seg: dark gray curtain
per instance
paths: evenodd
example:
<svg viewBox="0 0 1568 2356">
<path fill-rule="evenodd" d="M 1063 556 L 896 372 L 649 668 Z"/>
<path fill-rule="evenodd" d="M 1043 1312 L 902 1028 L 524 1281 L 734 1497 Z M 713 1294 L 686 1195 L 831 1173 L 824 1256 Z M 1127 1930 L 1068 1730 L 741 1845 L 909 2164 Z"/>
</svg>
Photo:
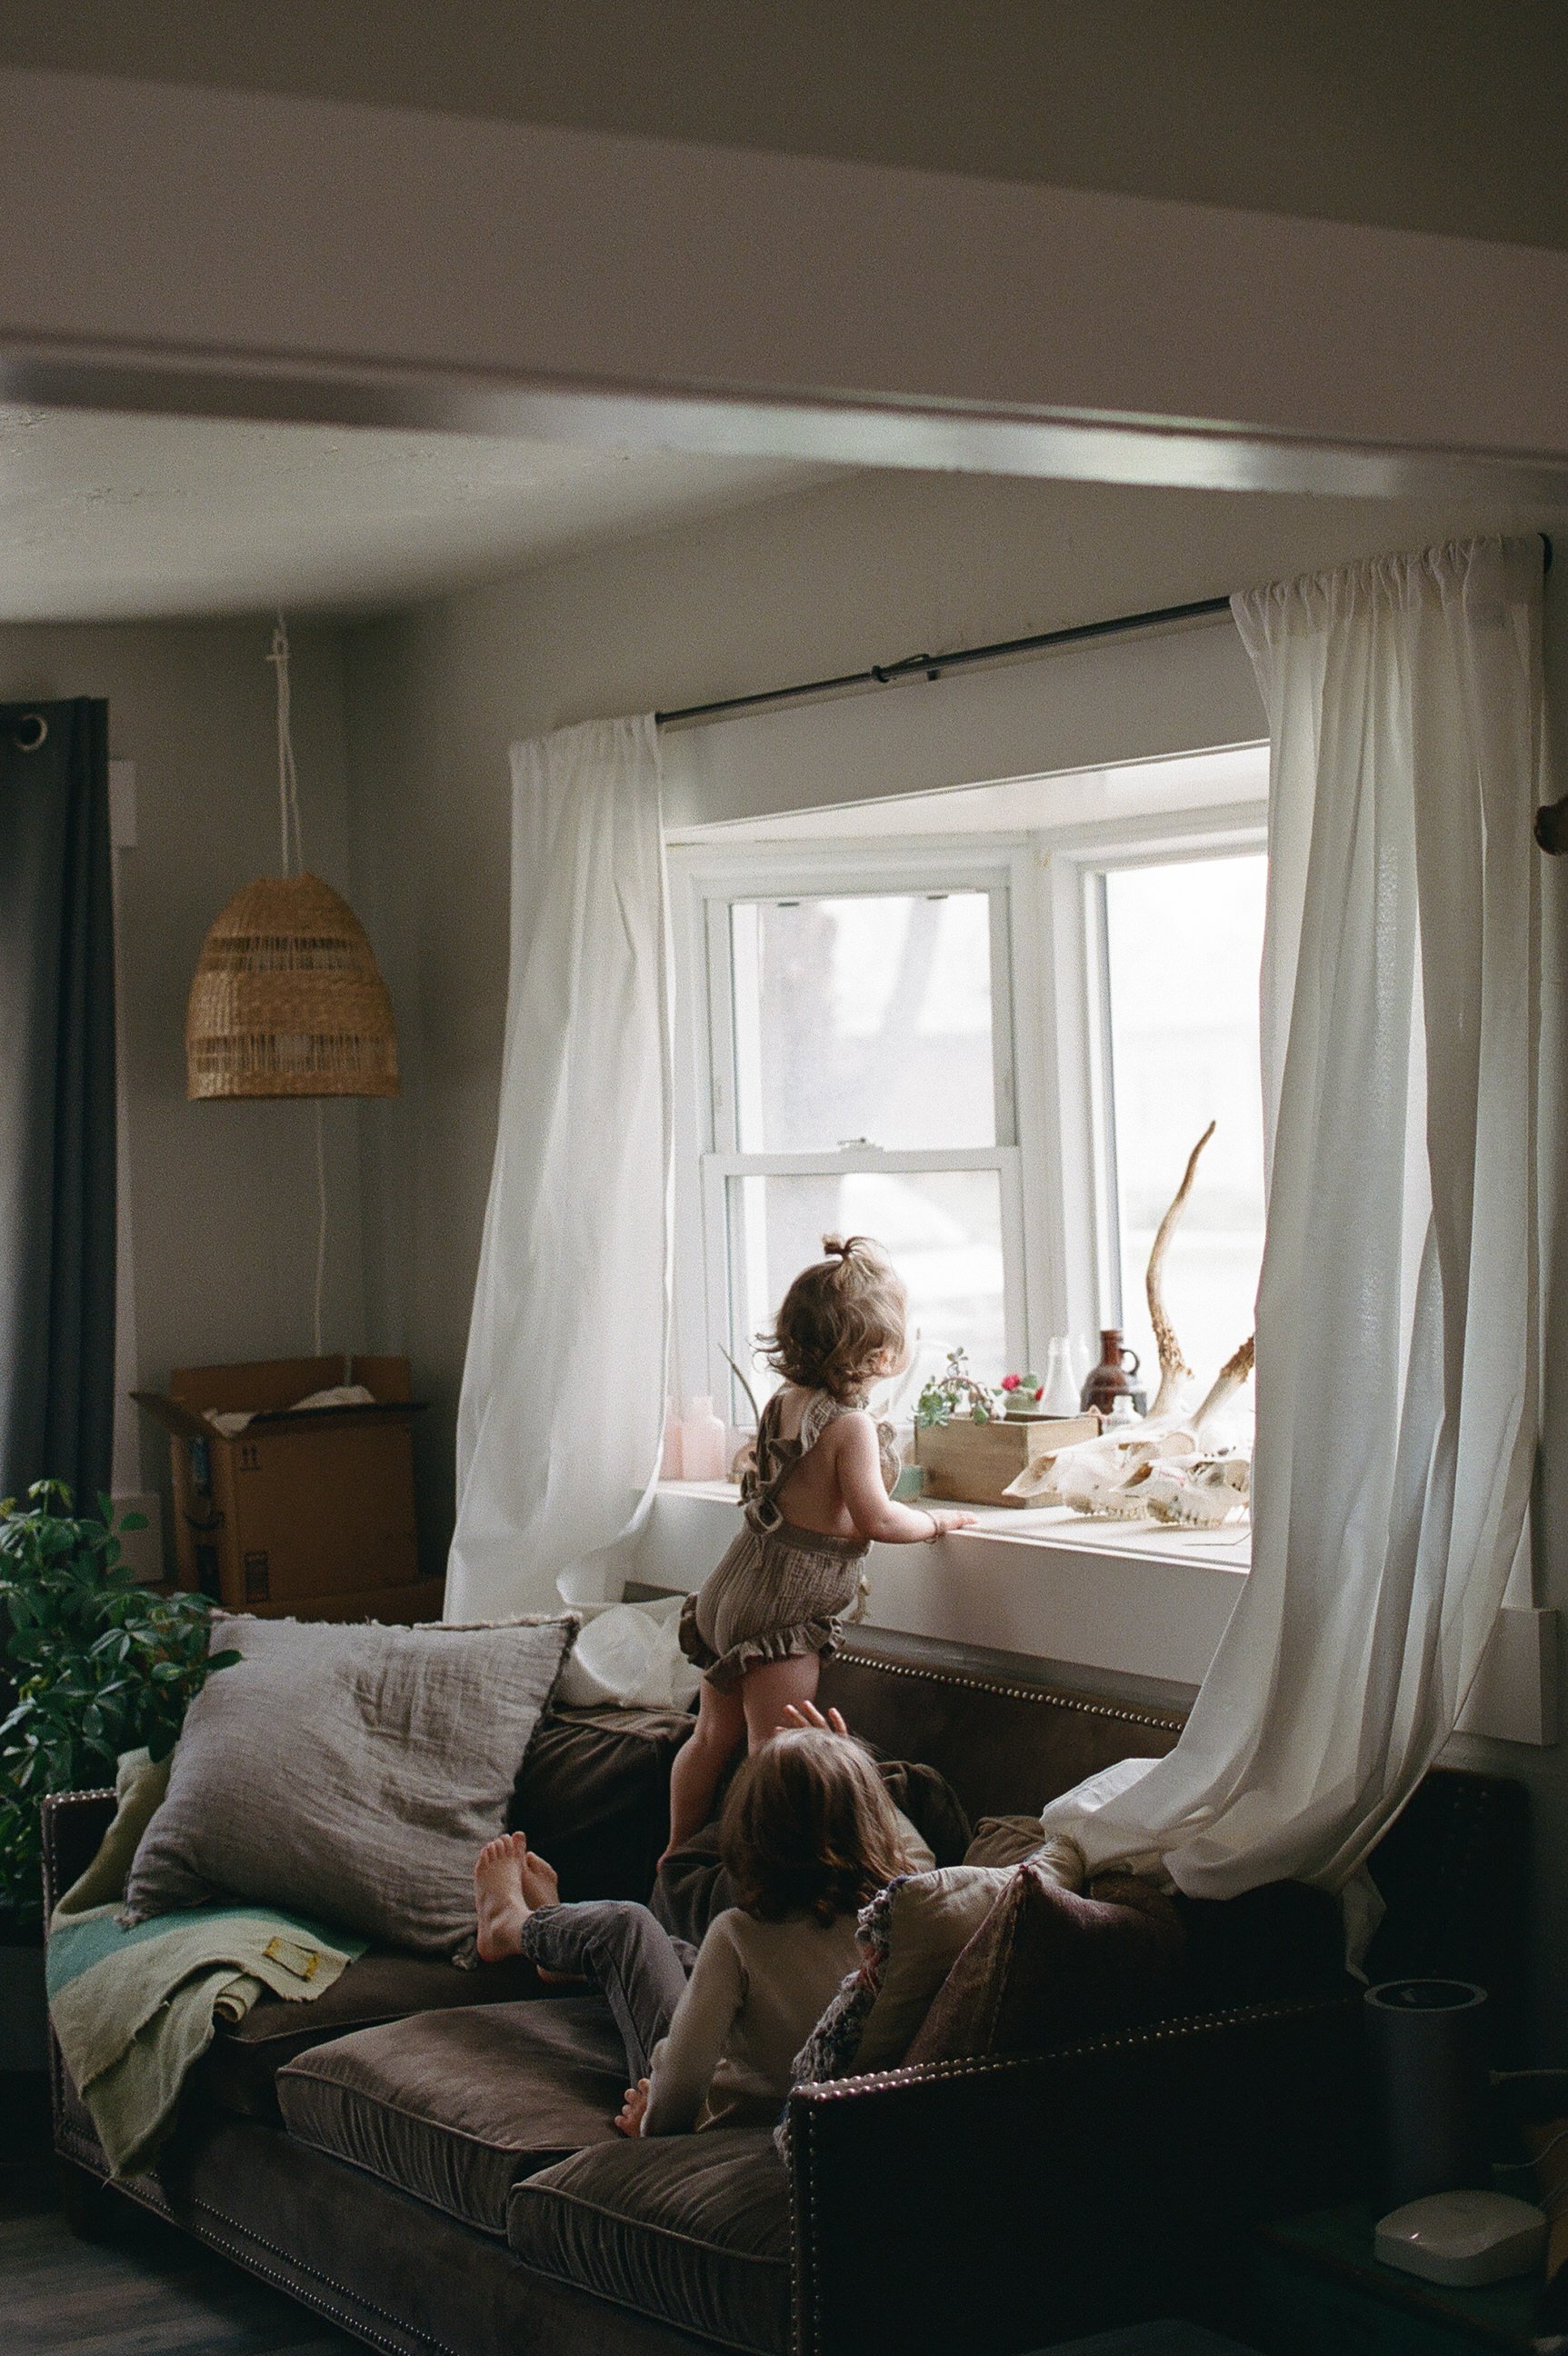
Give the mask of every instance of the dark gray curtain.
<svg viewBox="0 0 1568 2356">
<path fill-rule="evenodd" d="M 105 701 L 82 700 L 0 705 L 0 1496 L 15 1495 L 44 1475 L 64 1477 L 85 1505 L 109 1487 L 113 1398 L 116 1126 L 113 920 Z"/>
</svg>

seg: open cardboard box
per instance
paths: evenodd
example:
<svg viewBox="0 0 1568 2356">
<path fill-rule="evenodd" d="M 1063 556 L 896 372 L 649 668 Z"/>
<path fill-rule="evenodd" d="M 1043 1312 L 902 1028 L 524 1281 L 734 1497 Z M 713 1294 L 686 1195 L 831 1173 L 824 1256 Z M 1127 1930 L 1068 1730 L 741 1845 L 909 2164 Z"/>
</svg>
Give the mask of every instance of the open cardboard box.
<svg viewBox="0 0 1568 2356">
<path fill-rule="evenodd" d="M 410 1366 L 405 1358 L 329 1356 L 175 1370 L 166 1392 L 133 1394 L 170 1435 L 178 1580 L 229 1609 L 274 1616 L 411 1620 L 440 1615 L 443 1582 L 419 1580 L 413 1498 Z M 370 1389 L 373 1403 L 294 1411 L 298 1399 L 349 1382 Z M 252 1414 L 243 1430 L 226 1437 L 209 1419 L 208 1411 Z"/>
</svg>

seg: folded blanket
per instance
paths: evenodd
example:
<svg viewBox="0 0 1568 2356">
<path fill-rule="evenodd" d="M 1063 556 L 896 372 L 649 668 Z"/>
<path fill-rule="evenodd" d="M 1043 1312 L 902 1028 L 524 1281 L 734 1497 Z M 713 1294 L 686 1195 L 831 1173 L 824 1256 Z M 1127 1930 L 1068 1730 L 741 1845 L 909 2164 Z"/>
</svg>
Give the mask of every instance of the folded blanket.
<svg viewBox="0 0 1568 2356">
<path fill-rule="evenodd" d="M 93 1865 L 57 1908 L 50 1926 L 45 1969 L 51 2021 L 68 2068 L 90 2111 L 114 2176 L 144 2171 L 168 2134 L 185 2077 L 212 2040 L 219 2021 L 242 2019 L 265 1988 L 285 1998 L 307 2001 L 322 1994 L 364 1949 L 365 1941 L 270 1908 L 211 1905 L 162 1916 L 126 1929 L 117 1922 L 115 1901 L 123 1885 L 129 1827 L 148 1815 L 149 1772 L 145 1752 L 123 1760 L 118 1782 L 119 1813 Z"/>
</svg>

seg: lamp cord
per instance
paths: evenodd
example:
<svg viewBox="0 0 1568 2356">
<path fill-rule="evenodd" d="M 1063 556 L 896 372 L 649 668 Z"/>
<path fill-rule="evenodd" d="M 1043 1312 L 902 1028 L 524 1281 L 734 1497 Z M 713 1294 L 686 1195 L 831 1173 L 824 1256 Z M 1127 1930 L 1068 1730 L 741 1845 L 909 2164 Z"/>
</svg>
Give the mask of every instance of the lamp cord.
<svg viewBox="0 0 1568 2356">
<path fill-rule="evenodd" d="M 319 1358 L 323 1354 L 323 1301 L 328 1245 L 328 1192 L 322 1099 L 318 1097 L 313 1100 L 318 1213 L 314 1297 L 314 1355 Z"/>
<path fill-rule="evenodd" d="M 277 697 L 277 728 L 282 873 L 286 879 L 291 872 L 290 829 L 293 824 L 295 873 L 304 872 L 303 840 L 299 809 L 296 768 L 292 743 L 288 638 L 285 616 L 280 612 L 273 635 L 269 659 L 275 671 Z"/>
<path fill-rule="evenodd" d="M 275 671 L 277 701 L 277 734 L 282 872 L 286 880 L 291 873 L 290 832 L 292 824 L 294 873 L 302 873 L 305 866 L 296 770 L 292 741 L 288 639 L 285 618 L 280 611 L 273 634 L 269 659 Z M 318 1214 L 313 1300 L 314 1355 L 323 1355 L 323 1308 L 328 1227 L 328 1199 L 322 1099 L 313 1099 L 315 1157 Z"/>
</svg>

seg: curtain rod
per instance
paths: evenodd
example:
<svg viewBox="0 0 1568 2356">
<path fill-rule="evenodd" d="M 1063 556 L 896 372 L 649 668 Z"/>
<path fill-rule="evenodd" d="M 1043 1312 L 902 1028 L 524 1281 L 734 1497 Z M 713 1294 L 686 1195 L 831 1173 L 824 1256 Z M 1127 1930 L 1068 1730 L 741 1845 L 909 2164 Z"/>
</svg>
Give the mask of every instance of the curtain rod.
<svg viewBox="0 0 1568 2356">
<path fill-rule="evenodd" d="M 980 663 L 1228 613 L 1231 605 L 1229 596 L 1217 596 L 931 656 L 923 653 L 881 666 L 778 689 L 721 699 L 654 713 L 655 722 L 661 727 L 686 724 L 783 702 L 829 695 L 853 687 L 894 684 L 920 675 L 934 682 L 947 671 Z M 1544 572 L 1550 572 L 1553 559 L 1551 537 L 1541 532 Z"/>
<path fill-rule="evenodd" d="M 654 714 L 660 726 L 690 723 L 795 700 L 825 695 L 855 686 L 892 684 L 921 675 L 934 681 L 949 670 L 973 664 L 1228 612 L 1230 600 L 1219 596 L 932 656 L 924 653 L 857 671 L 778 689 L 705 702 Z"/>
</svg>

